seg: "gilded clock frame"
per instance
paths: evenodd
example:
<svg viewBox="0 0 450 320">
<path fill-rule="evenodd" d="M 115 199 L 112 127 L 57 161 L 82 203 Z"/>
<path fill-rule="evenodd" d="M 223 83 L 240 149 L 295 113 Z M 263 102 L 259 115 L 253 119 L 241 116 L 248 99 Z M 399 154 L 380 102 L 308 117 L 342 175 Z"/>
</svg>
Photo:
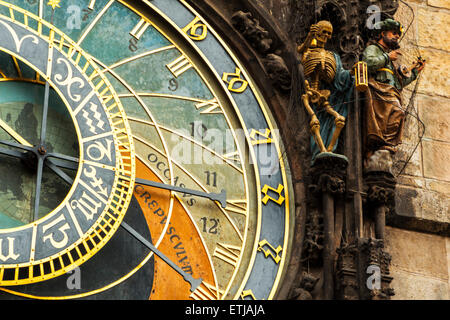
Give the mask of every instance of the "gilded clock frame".
<svg viewBox="0 0 450 320">
<path fill-rule="evenodd" d="M 49 23 L 28 11 L 0 0 L 0 6 L 8 8 L 9 12 L 9 17 L 1 15 L 3 19 L 25 29 L 33 35 L 48 44 L 50 53 L 47 68 L 51 65 L 52 61 L 51 53 L 56 50 L 64 57 L 71 61 L 72 65 L 88 79 L 88 83 L 104 110 L 111 131 L 104 134 L 113 136 L 113 152 L 115 159 L 115 165 L 111 166 L 84 159 L 82 143 L 79 144 L 80 165 L 72 186 L 68 194 L 58 207 L 42 218 L 27 225 L 15 228 L 0 230 L 0 235 L 12 232 L 22 232 L 28 228 L 32 229 L 30 260 L 26 262 L 7 264 L 0 264 L 0 284 L 4 286 L 12 286 L 44 281 L 66 273 L 85 262 L 99 251 L 113 235 L 120 225 L 131 199 L 135 176 L 134 146 L 126 116 L 120 101 L 108 80 L 101 74 L 100 69 L 96 64 L 89 60 L 89 56 L 62 32 Z M 114 172 L 114 182 L 102 212 L 86 232 L 82 233 L 73 212 L 69 212 L 78 232 L 78 239 L 61 250 L 44 258 L 34 260 L 34 248 L 39 225 L 54 216 L 65 206 L 70 207 L 68 201 L 80 183 L 82 172 L 81 168 L 86 164 Z M 39 70 L 32 64 L 17 53 L 2 47 L 2 50 L 26 64 L 50 84 L 53 89 L 57 92 L 67 107 L 74 124 L 78 140 L 83 142 L 81 131 L 74 111 L 58 87 L 47 74 L 45 70 Z M 95 138 L 85 136 L 85 140 L 94 140 Z M 96 82 L 91 81 L 97 76 L 101 78 Z"/>
</svg>

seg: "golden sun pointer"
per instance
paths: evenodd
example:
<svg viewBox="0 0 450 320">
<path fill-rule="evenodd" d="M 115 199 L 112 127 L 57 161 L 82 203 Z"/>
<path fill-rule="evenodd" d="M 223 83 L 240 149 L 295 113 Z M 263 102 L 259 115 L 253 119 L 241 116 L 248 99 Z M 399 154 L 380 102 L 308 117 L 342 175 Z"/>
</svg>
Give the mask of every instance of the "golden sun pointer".
<svg viewBox="0 0 450 320">
<path fill-rule="evenodd" d="M 60 8 L 60 5 L 59 4 L 61 0 L 50 0 L 47 5 L 50 5 L 51 6 L 54 11 L 56 7 Z"/>
</svg>

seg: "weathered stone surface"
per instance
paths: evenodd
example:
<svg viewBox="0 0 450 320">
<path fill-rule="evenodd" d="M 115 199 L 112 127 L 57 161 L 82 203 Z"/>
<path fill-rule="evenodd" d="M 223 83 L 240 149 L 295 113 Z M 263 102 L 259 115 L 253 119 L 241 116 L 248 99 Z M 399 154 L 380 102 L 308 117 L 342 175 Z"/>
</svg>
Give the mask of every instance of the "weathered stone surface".
<svg viewBox="0 0 450 320">
<path fill-rule="evenodd" d="M 448 194 L 439 193 L 423 190 L 425 191 L 421 191 L 423 195 L 422 200 L 423 198 L 422 213 L 422 218 L 432 220 L 443 222 L 450 222 L 450 212 L 449 214 L 450 206 L 450 199 Z"/>
<path fill-rule="evenodd" d="M 395 199 L 396 213 L 403 216 L 414 217 L 420 218 L 422 214 L 421 206 L 420 206 L 422 202 L 421 189 L 402 186 L 397 186 L 396 189 Z"/>
<path fill-rule="evenodd" d="M 443 8 L 447 9 L 450 9 L 450 0 L 428 0 L 428 5 L 435 7 Z M 408 1 L 409 2 L 412 0 Z"/>
<path fill-rule="evenodd" d="M 422 95 L 418 95 L 418 101 L 420 116 L 421 120 L 425 123 L 426 129 L 424 137 L 437 140 L 444 141 L 450 141 L 450 99 L 441 97 L 433 97 Z"/>
<path fill-rule="evenodd" d="M 450 182 L 438 181 L 440 180 L 425 179 L 425 184 L 427 189 L 433 191 L 447 195 L 450 195 Z"/>
<path fill-rule="evenodd" d="M 403 216 L 412 217 L 440 222 L 450 223 L 450 198 L 447 193 L 442 193 L 420 188 L 414 188 L 406 186 L 397 186 L 395 200 L 396 198 L 396 214 Z"/>
<path fill-rule="evenodd" d="M 443 10 L 439 10 L 427 8 L 425 9 L 420 8 L 418 11 L 418 35 L 419 45 L 426 47 L 431 47 L 443 50 L 450 51 L 450 40 L 448 36 L 447 36 L 450 32 L 450 25 L 448 22 L 450 18 L 450 13 Z M 434 18 L 430 19 L 431 15 Z"/>
<path fill-rule="evenodd" d="M 422 161 L 421 154 L 420 141 L 416 138 L 417 141 L 409 143 L 404 143 L 399 146 L 397 152 L 394 156 L 394 170 L 395 174 L 399 174 L 403 168 L 402 174 L 413 176 L 422 176 Z M 405 161 L 409 161 L 408 162 L 405 168 Z"/>
<path fill-rule="evenodd" d="M 393 269 L 416 273 L 424 276 L 437 278 L 448 281 L 447 251 L 446 244 L 446 238 L 441 236 L 427 234 L 411 231 L 403 230 L 396 228 L 386 227 L 386 249 L 392 256 L 391 265 Z"/>
<path fill-rule="evenodd" d="M 432 178 L 443 181 L 450 181 L 450 167 L 449 163 L 450 151 L 450 143 L 443 142 L 430 140 L 424 140 L 422 143 L 422 147 L 424 176 L 427 178 Z"/>
<path fill-rule="evenodd" d="M 399 270 L 392 268 L 391 270 L 391 274 L 394 278 L 390 286 L 395 289 L 395 295 L 390 299 L 395 300 L 449 300 L 449 288 L 448 281 L 425 276 Z"/>
<path fill-rule="evenodd" d="M 419 91 L 420 93 L 424 93 L 432 96 L 436 95 L 450 97 L 450 76 L 449 78 L 450 70 L 450 53 L 445 51 L 425 48 L 421 48 L 420 51 L 423 58 L 427 60 L 427 64 L 422 74 L 420 82 Z"/>
<path fill-rule="evenodd" d="M 447 257 L 448 276 L 448 281 L 449 289 L 450 291 L 450 238 L 446 238 Z"/>
</svg>

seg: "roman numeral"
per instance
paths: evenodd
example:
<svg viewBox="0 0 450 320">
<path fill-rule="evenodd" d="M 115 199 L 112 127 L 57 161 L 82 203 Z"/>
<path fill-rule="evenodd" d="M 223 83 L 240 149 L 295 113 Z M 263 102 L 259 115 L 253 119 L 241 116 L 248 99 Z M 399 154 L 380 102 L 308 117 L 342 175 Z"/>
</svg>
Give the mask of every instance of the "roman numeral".
<svg viewBox="0 0 450 320">
<path fill-rule="evenodd" d="M 96 0 L 90 0 L 88 7 L 88 9 L 93 10 L 94 10 L 94 8 Z"/>
<path fill-rule="evenodd" d="M 193 67 L 193 66 L 185 56 L 181 56 L 175 60 L 167 65 L 166 66 L 176 78 L 177 78 L 182 74 L 188 70 Z"/>
<path fill-rule="evenodd" d="M 139 22 L 133 29 L 130 33 L 130 35 L 131 35 L 138 40 L 139 40 L 144 33 L 150 25 L 151 24 L 143 19 L 142 18 Z"/>
<path fill-rule="evenodd" d="M 237 151 L 233 151 L 235 152 L 226 153 L 228 154 L 223 154 L 222 157 L 227 160 L 230 161 L 240 162 L 239 152 Z"/>
<path fill-rule="evenodd" d="M 221 295 L 223 294 L 223 290 L 221 290 L 205 282 L 202 282 L 200 286 L 190 295 L 191 298 L 195 300 L 219 300 Z"/>
<path fill-rule="evenodd" d="M 237 246 L 219 243 L 218 242 L 217 246 L 214 251 L 213 256 L 233 266 L 234 267 L 236 267 L 239 259 L 239 256 L 241 252 L 241 247 Z"/>
<path fill-rule="evenodd" d="M 223 114 L 222 110 L 219 103 L 216 98 L 214 98 L 210 100 L 204 102 L 198 103 L 195 106 L 197 110 L 199 110 L 204 109 L 199 113 L 202 114 Z"/>
<path fill-rule="evenodd" d="M 240 214 L 246 216 L 247 214 L 247 201 L 245 200 L 241 200 L 237 199 L 239 200 L 227 200 L 227 206 L 224 210 L 230 213 L 235 213 Z"/>
<path fill-rule="evenodd" d="M 0 239 L 0 261 L 4 262 L 8 260 L 8 259 L 17 260 L 17 258 L 21 255 L 14 253 L 14 244 L 15 238 L 9 237 L 5 238 L 8 240 L 8 246 L 7 255 L 4 255 L 3 252 L 3 240 L 5 239 Z"/>
</svg>

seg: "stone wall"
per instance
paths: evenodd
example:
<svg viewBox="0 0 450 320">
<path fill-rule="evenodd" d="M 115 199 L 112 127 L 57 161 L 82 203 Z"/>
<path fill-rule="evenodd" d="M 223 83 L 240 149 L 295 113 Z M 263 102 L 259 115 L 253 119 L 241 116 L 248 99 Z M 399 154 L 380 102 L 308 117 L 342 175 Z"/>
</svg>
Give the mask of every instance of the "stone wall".
<svg viewBox="0 0 450 320">
<path fill-rule="evenodd" d="M 392 275 L 394 279 L 392 286 L 396 291 L 395 299 L 450 299 L 450 241 L 448 230 L 441 235 L 432 235 L 438 232 L 437 227 L 450 223 L 450 37 L 450 0 L 408 0 L 409 7 L 401 3 L 396 18 L 406 26 L 414 19 L 409 31 L 402 43 L 404 50 L 403 63 L 407 64 L 415 59 L 419 53 L 428 62 L 420 81 L 413 109 L 426 127 L 422 139 L 417 139 L 420 133 L 420 124 L 417 119 L 408 121 L 403 149 L 411 151 L 417 144 L 417 148 L 410 162 L 398 179 L 396 209 L 398 215 L 406 216 L 417 219 L 416 231 L 401 230 L 401 225 L 387 229 L 387 251 L 392 254 Z M 407 101 L 414 84 L 404 93 Z"/>
<path fill-rule="evenodd" d="M 397 214 L 441 222 L 450 223 L 450 167 L 449 163 L 450 157 L 450 43 L 448 36 L 450 29 L 450 0 L 409 0 L 409 4 L 414 11 L 414 17 L 408 7 L 401 4 L 396 18 L 406 26 L 415 18 L 402 44 L 404 51 L 403 63 L 408 64 L 415 59 L 419 53 L 427 61 L 427 65 L 421 77 L 412 113 L 416 113 L 425 126 L 425 131 L 420 141 L 418 135 L 421 128 L 418 119 L 409 119 L 404 142 L 404 150 L 409 151 L 419 143 L 415 152 L 410 162 L 399 179 Z M 405 96 L 407 102 L 409 93 L 406 89 Z M 409 89 L 413 89 L 414 85 L 410 85 Z"/>
</svg>

